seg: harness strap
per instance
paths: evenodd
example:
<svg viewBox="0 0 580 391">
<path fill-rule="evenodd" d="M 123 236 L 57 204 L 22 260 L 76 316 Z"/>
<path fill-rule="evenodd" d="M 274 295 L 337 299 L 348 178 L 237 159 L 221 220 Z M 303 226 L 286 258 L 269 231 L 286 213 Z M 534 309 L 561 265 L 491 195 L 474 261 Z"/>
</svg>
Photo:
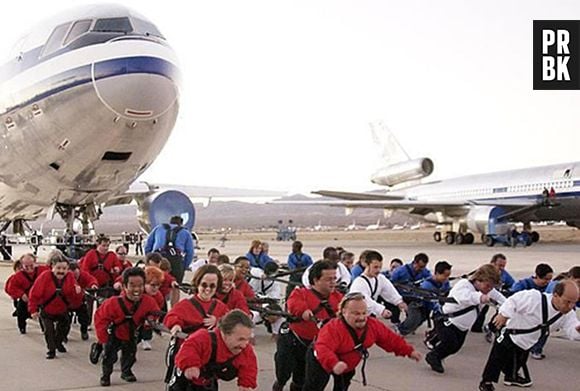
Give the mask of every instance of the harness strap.
<svg viewBox="0 0 580 391">
<path fill-rule="evenodd" d="M 369 279 L 363 274 L 361 274 L 361 277 L 365 280 L 368 285 L 371 292 L 371 298 L 376 299 L 375 296 L 376 293 L 378 289 L 378 278 L 375 278 L 375 284 L 374 288 L 373 288 Z"/>
<path fill-rule="evenodd" d="M 192 297 L 188 300 L 199 313 L 202 317 L 203 318 L 205 318 L 213 314 L 213 310 L 214 311 L 217 304 L 217 301 L 214 299 L 211 300 L 211 303 L 207 313 L 206 312 L 199 301 L 196 300 L 195 297 Z M 199 329 L 203 326 L 200 325 L 199 326 L 195 326 L 187 327 L 182 330 L 185 332 L 190 333 Z"/>
<path fill-rule="evenodd" d="M 125 303 L 123 298 L 119 295 L 118 302 L 120 307 L 124 313 L 125 317 L 121 322 L 113 324 L 116 327 L 128 322 L 130 332 L 130 336 L 133 338 L 137 335 L 135 334 L 136 330 L 136 325 L 133 317 L 137 311 L 141 303 L 141 300 L 133 303 L 130 311 L 127 307 Z"/>
<path fill-rule="evenodd" d="M 39 307 L 43 308 L 50 304 L 51 302 L 57 298 L 57 297 L 61 299 L 68 309 L 69 305 L 67 298 L 63 295 L 62 290 L 63 287 L 65 276 L 62 280 L 58 280 L 55 275 L 51 271 L 51 275 L 54 285 L 55 285 L 55 289 L 54 293 Z"/>
<path fill-rule="evenodd" d="M 550 326 L 563 316 L 563 313 L 559 312 L 550 319 L 548 319 L 548 303 L 547 296 L 542 293 L 542 301 L 541 305 L 542 311 L 542 323 L 531 328 L 525 329 L 505 329 L 504 333 L 512 335 L 518 335 L 527 334 L 535 332 L 539 330 L 541 331 L 540 339 L 550 334 Z"/>
<path fill-rule="evenodd" d="M 349 333 L 353 341 L 354 345 L 353 351 L 356 351 L 360 354 L 363 361 L 361 372 L 363 381 L 363 385 L 366 386 L 367 384 L 365 369 L 367 360 L 369 356 L 368 350 L 364 346 L 364 341 L 365 341 L 368 329 L 366 325 L 360 337 L 358 337 L 356 332 L 342 317 L 341 320 Z"/>
</svg>

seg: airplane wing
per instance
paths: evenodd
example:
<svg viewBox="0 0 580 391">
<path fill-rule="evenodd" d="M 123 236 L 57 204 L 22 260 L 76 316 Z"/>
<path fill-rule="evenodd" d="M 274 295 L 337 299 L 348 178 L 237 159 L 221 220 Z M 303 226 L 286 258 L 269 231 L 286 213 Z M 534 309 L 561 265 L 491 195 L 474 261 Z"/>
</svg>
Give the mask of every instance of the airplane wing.
<svg viewBox="0 0 580 391">
<path fill-rule="evenodd" d="M 405 197 L 401 195 L 397 195 L 374 193 L 367 193 L 349 192 L 337 191 L 323 190 L 311 192 L 314 194 L 347 200 L 401 200 Z"/>
</svg>

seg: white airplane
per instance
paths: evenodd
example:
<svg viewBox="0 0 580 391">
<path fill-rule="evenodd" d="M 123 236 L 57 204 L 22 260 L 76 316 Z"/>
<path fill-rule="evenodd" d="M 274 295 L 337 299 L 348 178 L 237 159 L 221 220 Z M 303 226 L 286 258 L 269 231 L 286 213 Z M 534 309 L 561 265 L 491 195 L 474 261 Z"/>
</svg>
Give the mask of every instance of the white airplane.
<svg viewBox="0 0 580 391">
<path fill-rule="evenodd" d="M 360 229 L 360 226 L 357 225 L 355 220 L 353 220 L 352 224 L 349 225 L 343 230 L 348 231 L 354 231 Z"/>
<path fill-rule="evenodd" d="M 0 211 L 0 235 L 11 226 L 15 234 L 24 234 L 31 230 L 27 222 L 43 216 L 50 218 L 56 213 L 66 222 L 68 232 L 73 232 L 80 222 L 83 234 L 89 232 L 105 206 L 137 202 L 139 223 L 144 230 L 167 221 L 173 215 L 181 215 L 187 228 L 192 229 L 195 219 L 195 210 L 190 197 L 205 197 L 208 203 L 211 196 L 236 197 L 250 197 L 251 190 L 182 186 L 176 187 L 134 182 L 154 161 L 170 136 L 178 115 L 180 74 L 176 55 L 156 26 L 147 18 L 122 6 L 101 4 L 81 7 L 60 14 L 35 27 L 18 41 L 8 59 L 0 68 Z M 258 196 L 274 196 L 267 192 L 260 192 Z"/>
<path fill-rule="evenodd" d="M 580 162 L 576 162 L 467 176 L 423 183 L 418 181 L 433 173 L 434 164 L 430 158 L 411 159 L 384 125 L 372 124 L 374 139 L 379 140 L 377 133 L 382 132 L 385 137 L 381 137 L 383 154 L 387 164 L 372 176 L 371 181 L 389 189 L 361 193 L 323 190 L 312 193 L 342 199 L 335 201 L 309 201 L 303 202 L 345 207 L 348 215 L 355 208 L 380 208 L 390 212 L 395 209 L 404 211 L 423 220 L 443 226 L 445 230 L 433 232 L 434 241 L 441 241 L 443 237 L 447 244 L 469 244 L 474 242 L 474 233 L 481 234 L 482 241 L 491 246 L 512 233 L 514 223 L 522 222 L 528 243 L 539 241 L 539 234 L 531 229 L 531 222 L 542 221 L 565 221 L 569 226 L 580 227 Z"/>
<path fill-rule="evenodd" d="M 379 230 L 382 226 L 380 224 L 380 217 L 375 224 L 370 224 L 364 229 L 367 231 Z"/>
</svg>

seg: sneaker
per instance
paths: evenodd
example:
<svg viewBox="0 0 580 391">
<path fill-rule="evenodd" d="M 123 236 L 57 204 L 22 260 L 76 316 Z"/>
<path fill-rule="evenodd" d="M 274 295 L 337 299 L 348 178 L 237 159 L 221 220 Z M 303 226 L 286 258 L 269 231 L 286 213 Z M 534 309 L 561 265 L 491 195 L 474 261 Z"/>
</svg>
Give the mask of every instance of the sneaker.
<svg viewBox="0 0 580 391">
<path fill-rule="evenodd" d="M 427 362 L 433 371 L 440 373 L 444 373 L 444 368 L 441 361 L 433 352 L 429 352 L 425 357 L 426 362 Z"/>
<path fill-rule="evenodd" d="M 102 376 L 100 379 L 100 385 L 104 387 L 107 387 L 111 385 L 110 376 Z"/>
<path fill-rule="evenodd" d="M 89 335 L 87 331 L 83 331 L 85 332 L 81 332 L 81 338 L 84 342 L 85 341 L 89 339 Z"/>
<path fill-rule="evenodd" d="M 46 354 L 46 359 L 54 359 L 56 356 L 55 351 L 48 351 Z"/>
<path fill-rule="evenodd" d="M 530 355 L 531 358 L 537 360 L 541 360 L 545 358 L 546 357 L 544 353 L 531 352 Z"/>
<path fill-rule="evenodd" d="M 127 382 L 136 382 L 137 380 L 136 376 L 131 372 L 126 372 L 128 373 L 121 373 L 121 379 L 125 380 Z"/>
<path fill-rule="evenodd" d="M 144 351 L 148 351 L 152 350 L 152 347 L 150 341 L 146 340 L 143 340 L 141 343 L 142 347 Z"/>
<path fill-rule="evenodd" d="M 26 334 L 26 329 L 24 328 L 20 328 L 19 330 L 20 334 Z"/>
<path fill-rule="evenodd" d="M 509 386 L 526 387 L 530 387 L 533 383 L 531 379 L 522 377 L 523 376 L 518 375 L 517 374 L 515 379 L 514 379 L 507 377 L 504 378 L 504 385 Z"/>
<path fill-rule="evenodd" d="M 481 382 L 479 385 L 479 391 L 495 391 L 495 388 L 493 384 L 488 382 Z"/>
<path fill-rule="evenodd" d="M 64 345 L 60 344 L 58 345 L 57 345 L 56 349 L 61 353 L 66 353 L 67 351 L 67 350 Z"/>
</svg>

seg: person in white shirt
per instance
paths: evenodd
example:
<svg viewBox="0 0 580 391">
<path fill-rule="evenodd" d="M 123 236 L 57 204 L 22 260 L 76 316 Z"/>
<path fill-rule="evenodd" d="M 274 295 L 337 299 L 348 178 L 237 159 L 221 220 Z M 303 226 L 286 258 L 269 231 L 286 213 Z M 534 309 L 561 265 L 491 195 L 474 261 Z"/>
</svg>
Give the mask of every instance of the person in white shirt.
<svg viewBox="0 0 580 391">
<path fill-rule="evenodd" d="M 256 267 L 251 267 L 250 272 L 251 277 L 249 283 L 252 288 L 258 297 L 262 297 L 269 298 L 281 301 L 283 292 L 282 283 L 274 280 L 268 279 L 268 277 L 273 276 L 277 273 L 279 267 L 277 263 L 273 262 L 268 262 L 263 269 Z M 264 319 L 267 330 L 276 338 L 278 336 L 281 325 L 284 323 L 285 319 L 279 316 L 270 315 Z M 271 308 L 283 310 L 281 307 L 271 305 Z"/>
<path fill-rule="evenodd" d="M 435 321 L 435 327 L 439 341 L 425 357 L 432 370 L 444 374 L 442 360 L 449 356 L 458 352 L 464 344 L 466 336 L 476 319 L 481 305 L 494 301 L 501 305 L 506 298 L 494 288 L 500 284 L 500 273 L 493 265 L 487 264 L 479 267 L 469 280 L 465 279 L 458 281 L 448 294 L 458 303 L 446 303 L 442 308 L 442 314 Z"/>
<path fill-rule="evenodd" d="M 580 295 L 578 285 L 570 279 L 561 281 L 555 288 L 553 294 L 547 294 L 534 290 L 525 290 L 517 293 L 510 297 L 500 308 L 494 324 L 498 329 L 505 325 L 495 341 L 486 364 L 479 387 L 480 391 L 495 391 L 493 383 L 498 383 L 500 372 L 504 373 L 504 384 L 510 386 L 528 387 L 533 384 L 526 366 L 529 351 L 536 342 L 544 335 L 548 335 L 551 329 L 562 329 L 569 339 L 580 340 L 580 322 L 577 318 L 574 309 Z M 523 369 L 524 376 L 518 375 L 519 369 Z"/>
<path fill-rule="evenodd" d="M 207 254 L 208 258 L 206 259 L 201 259 L 197 260 L 190 265 L 190 270 L 194 273 L 202 266 L 208 264 L 218 265 L 218 258 L 220 254 L 219 250 L 215 248 L 210 248 L 212 249 L 209 249 Z"/>
<path fill-rule="evenodd" d="M 362 274 L 354 279 L 351 285 L 349 292 L 359 292 L 364 294 L 369 314 L 387 319 L 391 317 L 391 312 L 382 304 L 378 302 L 380 298 L 398 307 L 403 311 L 407 311 L 407 306 L 402 297 L 390 281 L 381 273 L 383 257 L 378 251 L 370 250 L 365 253 L 365 268 Z"/>
<path fill-rule="evenodd" d="M 333 247 L 328 247 L 323 250 L 323 259 L 328 260 L 332 262 L 337 265 L 337 280 L 336 284 L 337 286 L 337 290 L 346 289 L 351 283 L 351 276 L 350 272 L 345 265 L 339 262 L 339 256 L 337 250 Z M 302 277 L 302 283 L 304 287 L 309 288 L 312 286 L 309 282 L 309 273 L 312 266 L 311 264 L 305 271 Z"/>
</svg>

